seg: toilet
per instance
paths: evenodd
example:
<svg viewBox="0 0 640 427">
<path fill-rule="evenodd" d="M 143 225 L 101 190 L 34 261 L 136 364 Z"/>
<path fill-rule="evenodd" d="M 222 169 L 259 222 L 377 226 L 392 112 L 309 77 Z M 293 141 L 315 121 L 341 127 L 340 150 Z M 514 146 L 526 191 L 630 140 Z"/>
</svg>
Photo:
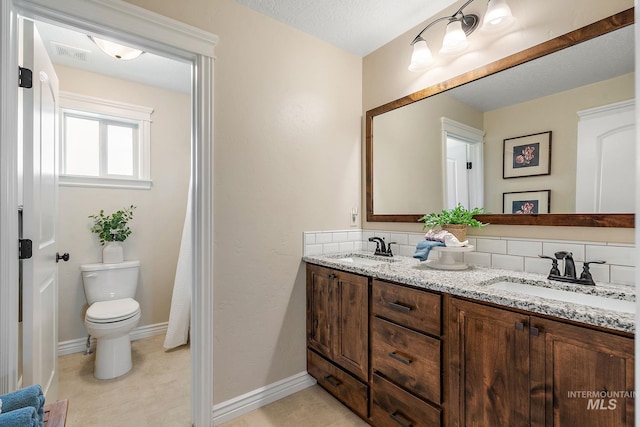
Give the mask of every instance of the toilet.
<svg viewBox="0 0 640 427">
<path fill-rule="evenodd" d="M 106 264 L 102 263 L 86 264 L 80 266 L 82 274 L 84 290 L 89 306 L 86 312 L 84 322 L 89 334 L 96 339 L 97 345 L 94 376 L 99 379 L 108 379 L 120 376 L 131 370 L 132 366 L 130 333 L 137 325 L 141 317 L 140 304 L 134 299 L 137 286 L 140 261 L 125 261 L 123 262 Z"/>
</svg>

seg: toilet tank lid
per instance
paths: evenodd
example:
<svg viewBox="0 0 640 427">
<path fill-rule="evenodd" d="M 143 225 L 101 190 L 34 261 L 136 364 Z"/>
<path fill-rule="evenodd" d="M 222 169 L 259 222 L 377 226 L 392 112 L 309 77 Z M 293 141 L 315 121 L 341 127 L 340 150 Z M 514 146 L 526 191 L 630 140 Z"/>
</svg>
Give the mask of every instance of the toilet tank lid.
<svg viewBox="0 0 640 427">
<path fill-rule="evenodd" d="M 84 264 L 80 266 L 81 271 L 94 271 L 114 269 L 120 269 L 138 267 L 140 266 L 140 260 L 131 260 L 129 261 L 125 261 L 118 263 L 100 263 Z"/>
</svg>

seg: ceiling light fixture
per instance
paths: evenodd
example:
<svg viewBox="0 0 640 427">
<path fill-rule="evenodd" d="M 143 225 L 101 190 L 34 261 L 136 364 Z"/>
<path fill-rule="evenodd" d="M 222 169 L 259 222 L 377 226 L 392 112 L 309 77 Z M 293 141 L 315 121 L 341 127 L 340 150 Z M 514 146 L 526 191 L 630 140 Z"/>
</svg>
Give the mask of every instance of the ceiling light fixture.
<svg viewBox="0 0 640 427">
<path fill-rule="evenodd" d="M 448 20 L 447 26 L 440 53 L 453 55 L 463 52 L 468 46 L 467 37 L 478 27 L 479 17 L 475 14 L 464 14 L 462 10 L 475 0 L 467 0 L 453 15 L 438 18 L 430 23 L 418 33 L 411 43 L 413 49 L 409 71 L 423 71 L 433 64 L 434 60 L 431 51 L 422 35 L 437 22 Z M 488 6 L 483 22 L 482 31 L 491 32 L 497 32 L 505 29 L 515 21 L 510 9 L 505 0 L 488 0 Z"/>
<path fill-rule="evenodd" d="M 131 60 L 136 58 L 140 56 L 144 52 L 141 50 L 122 45 L 117 43 L 95 37 L 89 36 L 90 39 L 104 52 L 110 56 L 117 59 L 122 60 Z"/>
</svg>

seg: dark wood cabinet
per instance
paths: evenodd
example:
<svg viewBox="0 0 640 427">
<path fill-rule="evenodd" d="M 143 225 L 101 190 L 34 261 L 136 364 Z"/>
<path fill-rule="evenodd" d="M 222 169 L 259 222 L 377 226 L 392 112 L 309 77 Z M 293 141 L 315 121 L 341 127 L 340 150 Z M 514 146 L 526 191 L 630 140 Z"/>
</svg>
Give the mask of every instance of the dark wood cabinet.
<svg viewBox="0 0 640 427">
<path fill-rule="evenodd" d="M 308 372 L 317 379 L 319 384 L 364 418 L 368 418 L 369 348 L 369 289 L 367 277 L 335 270 L 315 265 L 307 265 L 307 322 Z"/>
<path fill-rule="evenodd" d="M 632 334 L 610 331 L 491 304 L 415 288 L 316 265 L 308 264 L 307 269 L 307 369 L 320 385 L 370 424 L 377 427 L 397 426 L 478 427 L 494 426 L 525 427 L 630 427 L 634 425 L 634 340 Z"/>
<path fill-rule="evenodd" d="M 529 333 L 526 327 L 527 316 L 460 300 L 452 299 L 450 308 L 449 359 L 449 372 L 451 397 L 449 405 L 449 427 L 462 426 L 508 426 L 513 427 L 529 425 Z"/>
<path fill-rule="evenodd" d="M 462 300 L 451 299 L 449 325 L 449 377 L 450 381 L 449 426 L 485 426 L 490 425 L 566 427 L 575 426 L 603 426 L 612 427 L 633 425 L 633 399 L 596 398 L 597 393 L 633 391 L 633 339 L 605 332 Z"/>
<path fill-rule="evenodd" d="M 376 427 L 439 427 L 441 424 L 441 409 L 434 405 L 430 404 L 408 392 L 403 388 L 399 387 L 378 375 L 374 373 L 372 385 L 373 392 L 372 415 L 372 424 Z"/>
<path fill-rule="evenodd" d="M 531 338 L 532 426 L 570 427 L 574 426 L 587 427 L 591 426 L 630 427 L 634 425 L 634 339 L 610 333 L 531 316 Z"/>
<path fill-rule="evenodd" d="M 372 391 L 372 425 L 377 426 L 441 426 L 442 383 L 441 298 L 438 294 L 409 288 L 379 280 L 373 280 L 372 289 L 371 350 L 371 361 L 373 374 Z"/>
</svg>

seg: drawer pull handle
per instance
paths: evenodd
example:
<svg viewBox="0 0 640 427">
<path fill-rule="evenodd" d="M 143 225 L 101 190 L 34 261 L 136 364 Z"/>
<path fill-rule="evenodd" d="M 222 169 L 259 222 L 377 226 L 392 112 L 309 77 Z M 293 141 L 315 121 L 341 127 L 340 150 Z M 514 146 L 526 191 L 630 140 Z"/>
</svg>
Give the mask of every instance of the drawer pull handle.
<svg viewBox="0 0 640 427">
<path fill-rule="evenodd" d="M 407 306 L 397 302 L 390 302 L 388 303 L 390 307 L 398 311 L 405 312 L 409 312 L 413 310 L 413 308 L 409 306 Z"/>
<path fill-rule="evenodd" d="M 390 417 L 397 423 L 403 427 L 413 427 L 413 425 L 411 422 L 407 421 L 396 411 L 396 412 L 390 414 Z"/>
<path fill-rule="evenodd" d="M 394 351 L 395 352 L 390 352 L 389 355 L 390 357 L 403 363 L 407 365 L 410 365 L 412 362 L 412 360 L 404 357 L 400 355 Z"/>
<path fill-rule="evenodd" d="M 341 385 L 341 382 L 337 379 L 331 375 L 328 375 L 324 377 L 324 379 L 325 381 L 334 387 L 337 387 Z"/>
</svg>

